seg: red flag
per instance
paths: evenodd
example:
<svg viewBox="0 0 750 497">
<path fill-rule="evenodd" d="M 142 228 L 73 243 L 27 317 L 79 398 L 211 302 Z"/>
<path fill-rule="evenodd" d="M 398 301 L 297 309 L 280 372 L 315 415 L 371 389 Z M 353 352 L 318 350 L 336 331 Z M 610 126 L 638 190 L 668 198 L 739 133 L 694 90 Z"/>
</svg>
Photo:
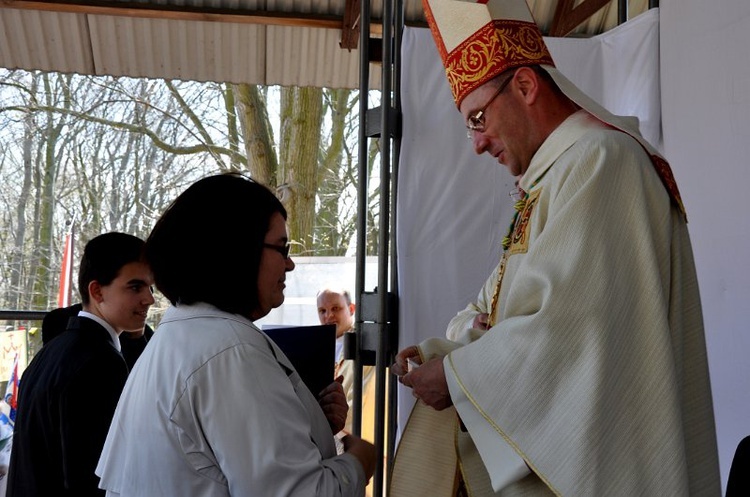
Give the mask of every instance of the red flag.
<svg viewBox="0 0 750 497">
<path fill-rule="evenodd" d="M 11 374 L 7 385 L 5 394 L 3 398 L 6 403 L 10 406 L 9 418 L 11 427 L 15 421 L 17 404 L 19 381 L 18 372 L 18 365 L 19 357 L 17 352 L 14 358 L 14 362 L 11 370 Z"/>
<path fill-rule="evenodd" d="M 70 305 L 72 287 L 72 271 L 73 243 L 72 232 L 66 236 L 66 239 L 61 270 L 58 297 L 58 307 L 66 307 Z"/>
</svg>

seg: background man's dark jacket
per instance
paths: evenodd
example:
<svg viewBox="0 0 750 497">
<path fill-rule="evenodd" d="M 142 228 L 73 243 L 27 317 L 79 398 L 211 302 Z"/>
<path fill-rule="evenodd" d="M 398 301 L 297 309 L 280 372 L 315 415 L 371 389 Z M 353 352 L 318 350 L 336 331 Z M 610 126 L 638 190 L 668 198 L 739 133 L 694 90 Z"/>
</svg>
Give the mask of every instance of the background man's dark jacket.
<svg viewBox="0 0 750 497">
<path fill-rule="evenodd" d="M 90 318 L 76 317 L 69 322 L 68 329 L 46 345 L 39 351 L 22 375 L 19 391 L 19 404 L 15 426 L 9 473 L 7 497 L 66 496 L 86 497 L 105 495 L 98 487 L 99 479 L 94 472 L 120 395 L 128 375 L 128 368 L 122 355 L 115 348 L 108 331 Z"/>
</svg>

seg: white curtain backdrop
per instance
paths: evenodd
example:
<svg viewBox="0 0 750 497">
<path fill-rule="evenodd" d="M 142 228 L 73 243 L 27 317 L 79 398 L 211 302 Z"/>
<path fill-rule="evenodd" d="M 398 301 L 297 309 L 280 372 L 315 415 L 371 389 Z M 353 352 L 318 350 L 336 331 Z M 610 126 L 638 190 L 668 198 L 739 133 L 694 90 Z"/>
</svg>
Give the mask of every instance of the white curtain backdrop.
<svg viewBox="0 0 750 497">
<path fill-rule="evenodd" d="M 663 151 L 672 165 L 687 208 L 702 292 L 724 483 L 737 442 L 750 431 L 750 334 L 746 333 L 750 304 L 748 223 L 744 216 L 750 209 L 750 195 L 740 190 L 750 177 L 745 158 L 750 150 L 750 56 L 746 50 L 750 40 L 750 3 L 745 0 L 662 0 L 661 12 L 656 8 L 599 37 L 587 39 L 545 39 L 559 69 L 583 90 L 614 113 L 639 117 L 643 136 Z M 404 32 L 402 56 L 403 135 L 399 173 L 398 236 L 401 347 L 435 336 L 443 336 L 448 321 L 475 296 L 499 258 L 501 241 L 511 220 L 513 180 L 490 156 L 475 156 L 466 137 L 464 123 L 454 104 L 430 30 L 411 28 Z M 400 419 L 404 422 L 414 400 L 407 390 L 400 397 Z M 662 51 L 660 57 L 660 13 Z"/>
<path fill-rule="evenodd" d="M 725 485 L 736 446 L 743 437 L 750 435 L 750 261 L 750 196 L 747 191 L 750 180 L 750 57 L 750 3 L 746 0 L 661 0 L 661 55 L 662 105 L 665 153 L 671 164 L 686 207 L 700 285 L 708 347 L 722 478 Z"/>
</svg>

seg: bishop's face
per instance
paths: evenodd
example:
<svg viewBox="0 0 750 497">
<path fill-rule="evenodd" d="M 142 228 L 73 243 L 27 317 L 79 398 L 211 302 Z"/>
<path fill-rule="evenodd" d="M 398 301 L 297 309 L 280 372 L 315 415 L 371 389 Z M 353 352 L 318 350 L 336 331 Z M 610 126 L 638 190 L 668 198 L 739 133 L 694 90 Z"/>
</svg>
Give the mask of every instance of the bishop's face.
<svg viewBox="0 0 750 497">
<path fill-rule="evenodd" d="M 534 151 L 530 149 L 528 139 L 531 135 L 528 121 L 524 112 L 523 96 L 516 82 L 516 71 L 508 76 L 503 75 L 481 86 L 466 96 L 461 103 L 460 110 L 466 122 L 473 148 L 477 154 L 487 153 L 495 158 L 498 163 L 506 167 L 513 176 L 522 175 L 528 167 Z"/>
</svg>

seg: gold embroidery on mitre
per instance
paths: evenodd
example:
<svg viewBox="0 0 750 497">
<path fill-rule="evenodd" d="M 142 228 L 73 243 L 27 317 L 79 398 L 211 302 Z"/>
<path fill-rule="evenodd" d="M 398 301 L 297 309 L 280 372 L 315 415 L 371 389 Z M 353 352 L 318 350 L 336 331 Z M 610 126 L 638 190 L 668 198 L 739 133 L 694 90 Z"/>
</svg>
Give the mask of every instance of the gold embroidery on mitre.
<svg viewBox="0 0 750 497">
<path fill-rule="evenodd" d="M 531 22 L 508 20 L 493 20 L 464 41 L 457 48 L 450 52 L 444 60 L 446 74 L 452 93 L 457 104 L 461 102 L 465 96 L 478 87 L 510 68 L 526 65 L 543 64 L 554 66 L 552 58 L 543 40 L 542 35 L 537 25 Z"/>
<path fill-rule="evenodd" d="M 529 193 L 524 209 L 521 211 L 511 236 L 511 243 L 508 252 L 510 255 L 514 254 L 525 253 L 528 251 L 530 231 L 530 220 L 533 210 L 541 192 L 541 187 Z"/>
</svg>

